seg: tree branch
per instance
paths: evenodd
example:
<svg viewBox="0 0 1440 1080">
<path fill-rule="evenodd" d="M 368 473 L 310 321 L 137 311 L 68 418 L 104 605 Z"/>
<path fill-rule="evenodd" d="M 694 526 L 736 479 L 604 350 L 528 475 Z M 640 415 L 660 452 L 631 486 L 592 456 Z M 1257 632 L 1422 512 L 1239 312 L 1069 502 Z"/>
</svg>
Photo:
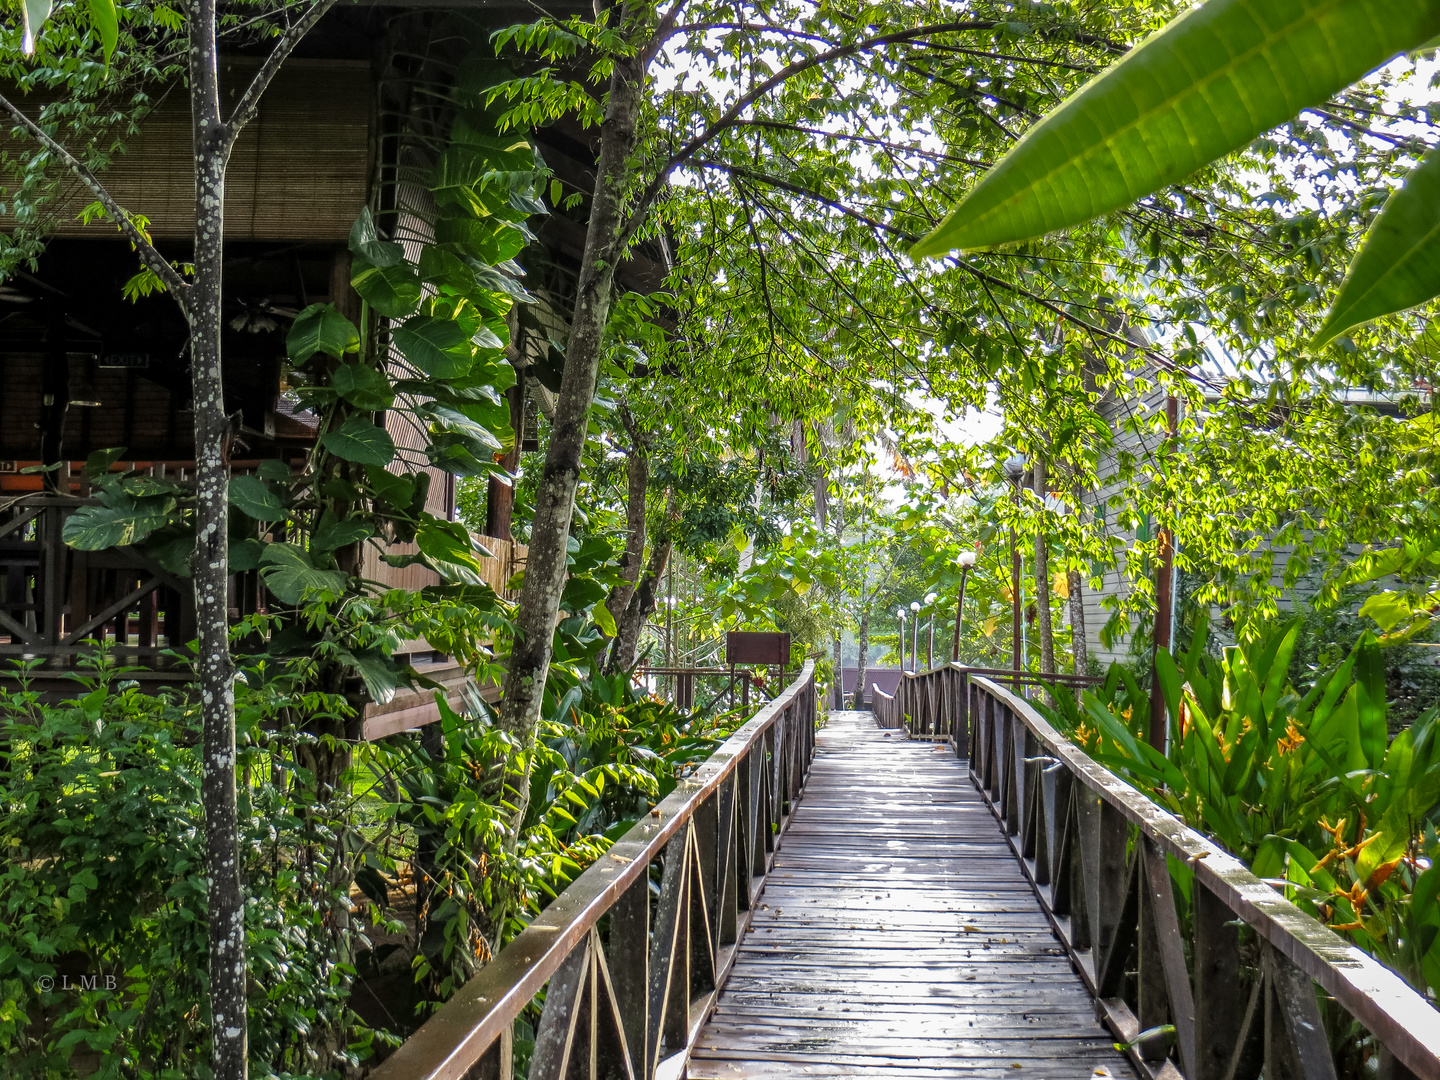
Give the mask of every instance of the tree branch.
<svg viewBox="0 0 1440 1080">
<path fill-rule="evenodd" d="M 628 222 L 623 231 L 618 248 L 622 250 L 639 227 L 649 209 L 665 185 L 672 170 L 693 155 L 720 132 L 734 126 L 746 109 L 795 76 L 809 69 L 886 45 L 903 43 L 939 33 L 950 33 L 993 29 L 998 24 L 993 20 L 973 20 L 958 22 L 933 24 L 870 38 L 824 51 L 791 63 L 738 98 L 730 108 L 697 135 L 673 153 L 661 166 L 634 204 Z"/>
<path fill-rule="evenodd" d="M 90 169 L 47 133 L 12 102 L 0 94 L 0 108 L 9 113 L 26 132 L 62 161 L 94 194 L 109 216 L 136 249 L 143 264 L 159 277 L 177 301 L 184 307 L 186 291 L 189 287 L 179 272 L 163 257 Z"/>
<path fill-rule="evenodd" d="M 255 74 L 226 123 L 231 143 L 258 111 L 260 99 L 274 78 L 300 42 L 333 5 L 336 0 L 316 0 L 305 14 L 282 33 L 280 39 Z"/>
</svg>

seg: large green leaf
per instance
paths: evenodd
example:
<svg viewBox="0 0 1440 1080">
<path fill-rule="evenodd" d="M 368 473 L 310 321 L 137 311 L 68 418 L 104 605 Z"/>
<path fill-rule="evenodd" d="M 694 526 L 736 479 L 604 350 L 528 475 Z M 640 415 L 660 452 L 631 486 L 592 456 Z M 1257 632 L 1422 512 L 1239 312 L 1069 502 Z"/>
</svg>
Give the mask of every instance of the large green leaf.
<svg viewBox="0 0 1440 1080">
<path fill-rule="evenodd" d="M 437 378 L 452 378 L 465 375 L 473 362 L 473 349 L 463 328 L 456 321 L 422 315 L 410 319 L 392 332 L 394 343 L 409 361 L 427 374 Z"/>
<path fill-rule="evenodd" d="M 422 296 L 421 280 L 416 270 L 407 261 L 387 266 L 378 266 L 358 256 L 353 260 L 351 283 L 362 298 L 380 315 L 390 318 L 402 318 L 412 313 L 419 304 Z"/>
<path fill-rule="evenodd" d="M 400 264 L 404 257 L 403 249 L 399 243 L 380 240 L 372 215 L 368 208 L 363 208 L 352 227 L 349 237 L 349 246 L 352 253 L 377 267 L 392 267 Z"/>
<path fill-rule="evenodd" d="M 306 601 L 334 601 L 344 592 L 348 578 L 343 572 L 317 569 L 306 552 L 293 544 L 283 543 L 268 544 L 261 557 L 262 571 L 266 588 L 284 604 L 298 605 Z"/>
<path fill-rule="evenodd" d="M 363 541 L 374 535 L 374 525 L 358 516 L 338 520 L 328 509 L 322 516 L 321 520 L 311 539 L 310 548 L 312 552 L 329 552 Z"/>
<path fill-rule="evenodd" d="M 394 393 L 388 379 L 376 369 L 362 364 L 343 364 L 336 368 L 331 380 L 332 385 L 339 396 L 361 410 L 376 411 L 387 409 L 394 403 Z"/>
<path fill-rule="evenodd" d="M 419 411 L 428 416 L 432 422 L 441 427 L 466 436 L 481 445 L 495 451 L 503 450 L 504 445 L 500 438 L 485 425 L 473 419 L 458 409 L 434 402 L 421 405 Z M 508 422 L 506 428 L 508 434 Z"/>
<path fill-rule="evenodd" d="M 88 0 L 91 27 L 100 39 L 105 63 L 108 64 L 118 42 L 118 17 L 114 0 Z"/>
<path fill-rule="evenodd" d="M 1317 348 L 1354 326 L 1426 302 L 1440 294 L 1440 148 L 1432 149 L 1406 179 L 1402 187 L 1392 194 L 1368 233 L 1364 245 L 1351 266 L 1328 318 L 1311 345 Z"/>
<path fill-rule="evenodd" d="M 303 363 L 317 352 L 323 352 L 337 359 L 342 358 L 345 353 L 359 350 L 359 334 L 352 323 L 332 305 L 316 303 L 307 307 L 297 316 L 286 339 L 287 351 L 294 362 Z"/>
<path fill-rule="evenodd" d="M 104 505 L 79 507 L 66 521 L 62 533 L 65 544 L 80 550 L 95 551 L 134 544 L 168 523 L 169 516 L 176 504 L 174 498 L 166 496 L 138 498 L 123 492 L 108 493 Z"/>
<path fill-rule="evenodd" d="M 52 8 L 51 0 L 20 0 L 23 30 L 21 49 L 26 56 L 34 52 L 36 37 L 44 23 L 49 18 Z"/>
<path fill-rule="evenodd" d="M 943 223 L 911 250 L 916 257 L 1024 240 L 1069 227 L 1124 206 L 1184 177 L 1325 99 L 1389 59 L 1440 34 L 1440 0 L 1211 0 L 1185 13 L 1088 84 L 1028 132 L 976 186 Z"/>
<path fill-rule="evenodd" d="M 234 476 L 229 483 L 228 496 L 229 503 L 257 521 L 273 521 L 286 517 L 286 509 L 281 499 L 260 477 L 251 475 Z"/>
<path fill-rule="evenodd" d="M 337 429 L 322 436 L 320 441 L 326 450 L 342 459 L 367 465 L 384 466 L 394 459 L 396 451 L 393 441 L 388 433 L 363 416 L 351 416 Z"/>
</svg>

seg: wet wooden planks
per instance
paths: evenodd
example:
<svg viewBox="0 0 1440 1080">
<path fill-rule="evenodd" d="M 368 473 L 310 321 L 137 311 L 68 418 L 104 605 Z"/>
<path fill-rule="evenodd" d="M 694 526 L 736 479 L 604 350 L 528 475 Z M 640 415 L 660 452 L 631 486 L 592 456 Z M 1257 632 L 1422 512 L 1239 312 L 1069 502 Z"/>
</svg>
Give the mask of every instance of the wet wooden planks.
<svg viewBox="0 0 1440 1080">
<path fill-rule="evenodd" d="M 834 713 L 820 737 L 813 770 L 727 984 L 689 1062 L 688 1075 L 699 1080 L 860 1076 L 864 1077 L 1069 1080 L 1101 1073 L 1128 1078 L 1134 1075 L 1094 1017 L 1093 1006 L 1034 899 L 989 812 L 949 750 L 877 730 L 869 713 Z"/>
</svg>

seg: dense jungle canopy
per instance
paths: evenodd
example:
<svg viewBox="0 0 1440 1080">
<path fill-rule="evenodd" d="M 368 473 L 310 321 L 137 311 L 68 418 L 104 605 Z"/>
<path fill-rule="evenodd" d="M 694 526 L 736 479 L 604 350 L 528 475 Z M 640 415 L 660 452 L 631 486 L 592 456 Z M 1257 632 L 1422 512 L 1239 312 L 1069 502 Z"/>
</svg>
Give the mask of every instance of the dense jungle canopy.
<svg viewBox="0 0 1440 1080">
<path fill-rule="evenodd" d="M 90 454 L 63 538 L 77 552 L 131 549 L 193 587 L 194 694 L 142 694 L 103 656 L 80 701 L 61 708 L 23 684 L 5 696 L 0 799 L 16 808 L 2 910 L 0 1048 L 19 1047 L 32 1075 L 68 1075 L 73 1048 L 122 1045 L 126 1076 L 241 1075 L 355 1075 L 460 988 L 744 719 L 717 677 L 682 702 L 679 678 L 642 669 L 716 667 L 729 629 L 785 631 L 834 704 L 844 668 L 943 661 L 1094 675 L 1098 647 L 1141 679 L 1106 685 L 1107 716 L 1163 710 L 1157 650 L 1178 643 L 1199 686 L 1208 642 L 1250 643 L 1306 693 L 1318 672 L 1364 650 L 1365 695 L 1390 677 L 1393 725 L 1440 697 L 1427 655 L 1436 547 L 1433 302 L 1315 339 L 1370 226 L 1436 140 L 1436 52 L 1405 53 L 1238 149 L 1119 209 L 1042 236 L 917 257 L 913 252 L 1044 119 L 1194 4 L 1166 0 L 649 2 L 517 7 L 131 0 L 0 0 L 0 336 L 52 309 L 46 357 L 67 365 L 66 326 L 112 318 L 117 297 L 57 289 L 45 276 L 81 220 L 135 255 L 123 299 L 147 319 L 166 301 L 196 434 L 185 480 L 133 467 L 122 447 Z M 373 143 L 349 241 L 331 236 L 324 293 L 308 289 L 295 240 L 247 246 L 224 238 L 226 200 L 248 199 L 237 145 L 277 71 L 339 58 L 374 77 Z M 261 343 L 287 420 L 310 425 L 304 454 L 231 468 L 239 420 L 224 356 L 241 334 Z M 37 1035 L 30 1016 L 53 1006 L 25 980 L 67 948 L 116 959 L 159 986 L 142 1009 L 114 997 Z M 170 180 L 195 189 L 193 235 L 158 237 L 143 201 L 121 206 L 107 187 L 167 110 L 184 106 Z M 463 669 L 465 700 L 434 702 L 435 724 L 371 742 L 352 733 L 365 707 L 436 687 L 409 662 L 418 641 Z M 358 1017 L 351 992 L 399 973 L 399 1018 Z M 70 499 L 70 462 L 46 442 L 34 484 Z M 68 905 L 115 890 L 132 860 L 144 879 L 88 923 Z M 299 281 L 283 306 L 241 295 L 264 275 Z M 430 574 L 423 589 L 365 575 L 381 566 Z M 1384 764 L 1383 709 L 1370 711 L 1366 754 Z M 1303 646 L 1272 626 L 1282 608 L 1308 619 Z M 1077 712 L 1075 740 L 1126 766 Z M 238 574 L 271 601 L 240 614 Z M 524 558 L 500 581 L 487 542 Z M 250 82 L 222 88 L 221 60 L 234 60 Z M 86 827 L 36 811 L 63 802 Z"/>
</svg>

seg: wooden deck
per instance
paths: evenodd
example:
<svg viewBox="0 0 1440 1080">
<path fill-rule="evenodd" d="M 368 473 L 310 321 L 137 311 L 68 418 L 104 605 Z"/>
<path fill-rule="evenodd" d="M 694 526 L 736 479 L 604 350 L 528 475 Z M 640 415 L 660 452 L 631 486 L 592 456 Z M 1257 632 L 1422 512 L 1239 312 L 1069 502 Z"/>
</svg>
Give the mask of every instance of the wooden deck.
<svg viewBox="0 0 1440 1080">
<path fill-rule="evenodd" d="M 1130 1078 L 1134 1072 L 1094 1017 L 1094 1007 L 1043 915 L 992 815 L 947 747 L 905 740 L 903 732 L 881 732 L 868 713 L 836 712 L 820 735 L 812 772 L 722 995 L 689 1063 L 688 1076 L 697 1080 L 849 1076 L 909 1078 L 1086 1078 L 1097 1074 Z"/>
</svg>

